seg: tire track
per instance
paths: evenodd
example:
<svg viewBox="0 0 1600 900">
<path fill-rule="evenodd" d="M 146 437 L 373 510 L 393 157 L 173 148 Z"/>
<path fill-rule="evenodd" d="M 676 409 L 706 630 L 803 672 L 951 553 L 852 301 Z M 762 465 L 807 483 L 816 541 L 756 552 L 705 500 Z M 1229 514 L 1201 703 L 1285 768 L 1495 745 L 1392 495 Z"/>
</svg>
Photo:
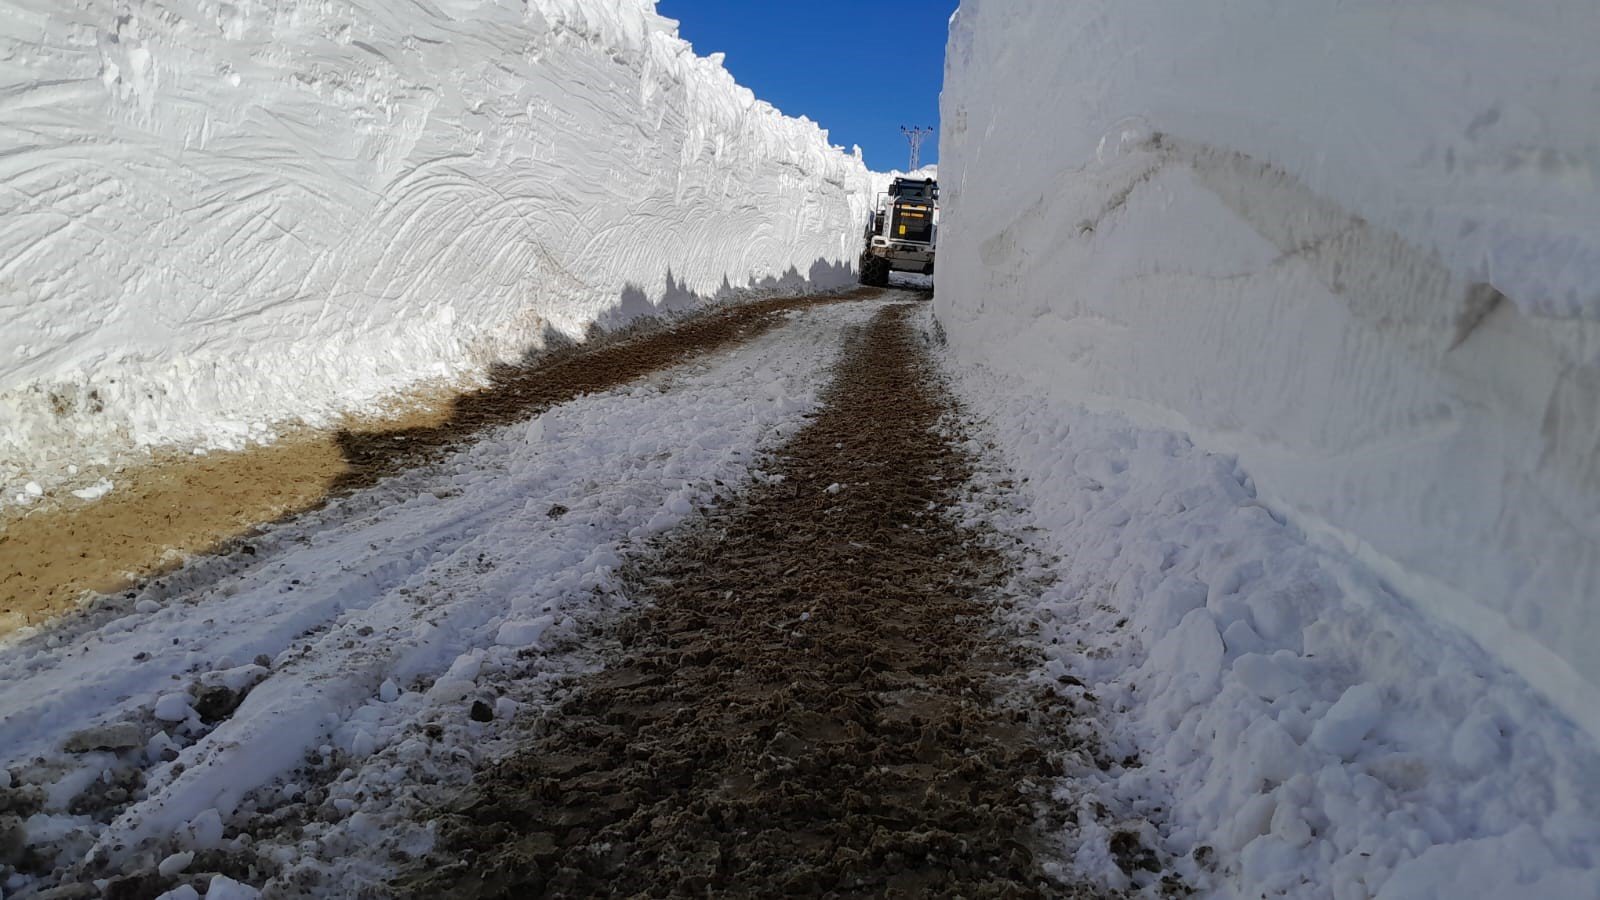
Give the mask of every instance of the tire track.
<svg viewBox="0 0 1600 900">
<path fill-rule="evenodd" d="M 907 320 L 913 305 L 889 307 L 853 338 L 817 417 L 784 448 L 772 470 L 781 476 L 679 534 L 626 575 L 633 592 L 651 605 L 618 628 L 619 647 L 608 669 L 581 682 L 560 713 L 519 752 L 480 776 L 472 801 L 451 820 L 441 853 L 397 887 L 416 897 L 776 895 L 1024 897 L 1071 892 L 1046 883 L 1035 857 L 1030 793 L 1058 772 L 1002 698 L 1008 646 L 998 638 L 988 602 L 1009 574 L 1007 561 L 945 515 L 970 475 L 969 463 L 937 430 L 952 408 Z"/>
</svg>

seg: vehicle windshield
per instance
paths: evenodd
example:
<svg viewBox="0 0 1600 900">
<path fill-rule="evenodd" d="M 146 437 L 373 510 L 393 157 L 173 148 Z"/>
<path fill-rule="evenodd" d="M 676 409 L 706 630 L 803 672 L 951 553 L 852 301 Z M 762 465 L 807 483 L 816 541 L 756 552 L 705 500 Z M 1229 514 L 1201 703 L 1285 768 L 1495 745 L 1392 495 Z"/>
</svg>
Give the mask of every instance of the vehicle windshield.
<svg viewBox="0 0 1600 900">
<path fill-rule="evenodd" d="M 916 200 L 933 200 L 938 198 L 938 188 L 936 183 L 900 182 L 891 186 L 889 193 L 893 196 Z"/>
</svg>

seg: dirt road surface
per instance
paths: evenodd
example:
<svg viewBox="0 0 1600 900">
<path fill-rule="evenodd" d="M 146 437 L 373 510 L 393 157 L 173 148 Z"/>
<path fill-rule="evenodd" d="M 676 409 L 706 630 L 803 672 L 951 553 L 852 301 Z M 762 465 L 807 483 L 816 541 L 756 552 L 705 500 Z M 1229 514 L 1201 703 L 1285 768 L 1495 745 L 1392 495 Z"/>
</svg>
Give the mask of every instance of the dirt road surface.
<svg viewBox="0 0 1600 900">
<path fill-rule="evenodd" d="M 1037 682 L 1041 654 L 1016 611 L 1030 593 L 1019 539 L 976 525 L 1005 493 L 946 388 L 913 292 L 759 303 L 527 362 L 426 416 L 320 438 L 338 459 L 302 482 L 248 454 L 211 465 L 200 485 L 247 519 L 252 495 L 229 485 L 285 475 L 277 502 L 299 490 L 310 507 L 244 536 L 213 522 L 221 547 L 0 646 L 0 878 L 12 898 L 101 896 L 141 900 L 231 877 L 275 900 L 330 897 L 726 896 L 1101 897 L 1071 880 L 1060 838 L 1074 767 L 1102 764 L 1093 745 L 1095 713 Z M 171 535 L 159 523 L 195 524 L 172 506 L 139 509 L 132 489 L 122 502 L 68 521 L 80 536 L 117 525 L 147 555 Z M 1111 841 L 1122 870 L 1147 867 L 1132 836 Z M 49 532 L 12 532 L 12 555 Z"/>
<path fill-rule="evenodd" d="M 678 535 L 625 577 L 649 607 L 620 626 L 615 657 L 604 671 L 584 681 L 542 735 L 481 777 L 432 870 L 403 882 L 409 895 L 462 897 L 736 895 L 1027 897 L 1065 893 L 1045 882 L 1035 858 L 1029 793 L 1054 774 L 1048 756 L 1002 700 L 1007 658 L 986 601 L 1005 576 L 1006 562 L 945 514 L 968 475 L 968 461 L 939 430 L 952 411 L 902 306 L 887 308 L 851 340 L 820 413 L 778 455 L 775 478 Z"/>
</svg>

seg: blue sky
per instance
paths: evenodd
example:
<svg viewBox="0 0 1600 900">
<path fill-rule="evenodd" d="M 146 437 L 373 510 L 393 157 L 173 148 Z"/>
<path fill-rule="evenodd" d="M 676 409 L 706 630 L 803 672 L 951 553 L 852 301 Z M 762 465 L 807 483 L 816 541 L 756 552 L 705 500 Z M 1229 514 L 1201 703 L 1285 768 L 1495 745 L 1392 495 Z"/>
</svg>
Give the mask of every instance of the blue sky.
<svg viewBox="0 0 1600 900">
<path fill-rule="evenodd" d="M 847 149 L 859 143 L 869 166 L 877 171 L 906 167 L 909 149 L 899 129 L 901 125 L 938 126 L 938 96 L 941 86 L 948 21 L 958 4 L 956 0 L 658 0 L 658 12 L 680 21 L 680 32 L 702 56 L 717 52 L 727 53 L 726 66 L 739 81 L 788 115 L 809 117 L 830 131 L 830 141 Z M 937 161 L 937 134 L 923 145 L 923 163 Z"/>
</svg>

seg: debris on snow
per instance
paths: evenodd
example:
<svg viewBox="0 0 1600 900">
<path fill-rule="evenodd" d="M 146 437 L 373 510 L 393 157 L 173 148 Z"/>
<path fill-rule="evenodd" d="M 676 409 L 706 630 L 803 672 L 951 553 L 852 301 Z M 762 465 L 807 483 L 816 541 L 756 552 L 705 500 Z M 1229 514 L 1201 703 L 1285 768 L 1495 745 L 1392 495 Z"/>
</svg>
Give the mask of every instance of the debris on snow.
<svg viewBox="0 0 1600 900">
<path fill-rule="evenodd" d="M 146 741 L 138 727 L 129 723 L 119 723 L 88 729 L 74 734 L 65 742 L 64 749 L 70 753 L 85 753 L 95 751 L 119 751 L 141 746 Z"/>
</svg>

